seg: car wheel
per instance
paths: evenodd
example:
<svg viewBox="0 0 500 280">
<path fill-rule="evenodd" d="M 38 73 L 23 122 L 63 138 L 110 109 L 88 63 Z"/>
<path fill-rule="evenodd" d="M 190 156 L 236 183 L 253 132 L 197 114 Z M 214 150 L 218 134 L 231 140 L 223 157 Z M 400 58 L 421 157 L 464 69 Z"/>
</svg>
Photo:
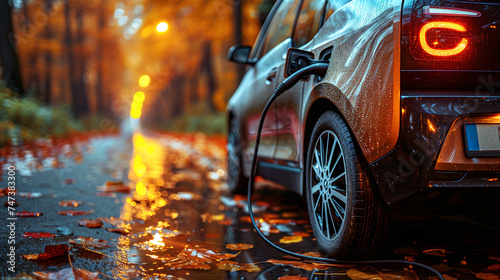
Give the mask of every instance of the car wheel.
<svg viewBox="0 0 500 280">
<path fill-rule="evenodd" d="M 248 178 L 244 176 L 243 172 L 242 165 L 240 134 L 240 130 L 239 125 L 236 119 L 231 119 L 230 126 L 228 132 L 228 136 L 227 149 L 228 153 L 227 158 L 227 165 L 228 177 L 227 181 L 229 188 L 232 193 L 243 193 L 247 190 L 248 182 Z"/>
<path fill-rule="evenodd" d="M 355 144 L 354 139 L 342 118 L 336 113 L 328 111 L 319 118 L 312 132 L 308 148 L 306 168 L 306 190 L 308 209 L 313 231 L 322 252 L 337 259 L 356 259 L 370 257 L 375 253 L 385 231 L 387 220 L 380 196 L 374 190 L 369 178 L 368 170 L 360 150 Z"/>
</svg>

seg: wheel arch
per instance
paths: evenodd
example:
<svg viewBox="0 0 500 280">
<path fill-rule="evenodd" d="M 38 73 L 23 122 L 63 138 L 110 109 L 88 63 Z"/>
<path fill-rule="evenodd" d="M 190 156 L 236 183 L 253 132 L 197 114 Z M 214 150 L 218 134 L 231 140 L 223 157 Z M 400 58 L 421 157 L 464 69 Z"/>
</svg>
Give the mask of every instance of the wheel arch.
<svg viewBox="0 0 500 280">
<path fill-rule="evenodd" d="M 330 97 L 318 96 L 313 92 L 323 92 L 323 90 L 317 90 L 324 84 L 320 84 L 314 89 L 310 97 L 316 96 L 307 110 L 306 115 L 303 136 L 304 134 L 304 142 L 303 140 L 301 163 L 305 171 L 307 158 L 306 155 L 313 130 L 315 124 L 322 114 L 328 111 L 332 111 L 338 114 L 346 124 L 354 140 L 354 144 L 361 152 L 364 163 L 368 167 L 368 163 L 366 157 L 362 152 L 358 140 L 353 132 L 350 123 L 344 114 Z M 341 104 L 347 114 L 353 114 L 352 108 L 346 99 L 340 98 L 336 104 Z M 306 176 L 303 176 L 302 191 L 302 195 L 306 194 L 305 186 L 306 188 Z M 367 168 L 370 177 L 373 178 L 372 172 L 370 168 Z M 379 191 L 377 185 L 376 189 Z"/>
</svg>

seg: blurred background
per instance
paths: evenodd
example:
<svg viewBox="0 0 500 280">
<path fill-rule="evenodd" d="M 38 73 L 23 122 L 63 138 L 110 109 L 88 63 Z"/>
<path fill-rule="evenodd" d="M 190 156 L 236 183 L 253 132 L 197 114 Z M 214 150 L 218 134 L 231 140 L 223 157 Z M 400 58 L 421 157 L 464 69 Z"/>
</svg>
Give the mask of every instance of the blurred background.
<svg viewBox="0 0 500 280">
<path fill-rule="evenodd" d="M 0 0 L 0 145 L 25 143 L 41 137 L 66 135 L 77 132 L 97 130 L 116 130 L 124 119 L 139 119 L 145 127 L 174 131 L 200 131 L 208 134 L 225 133 L 225 108 L 245 69 L 226 60 L 227 51 L 233 44 L 253 45 L 261 26 L 273 4 L 272 0 L 79 0 Z"/>
</svg>

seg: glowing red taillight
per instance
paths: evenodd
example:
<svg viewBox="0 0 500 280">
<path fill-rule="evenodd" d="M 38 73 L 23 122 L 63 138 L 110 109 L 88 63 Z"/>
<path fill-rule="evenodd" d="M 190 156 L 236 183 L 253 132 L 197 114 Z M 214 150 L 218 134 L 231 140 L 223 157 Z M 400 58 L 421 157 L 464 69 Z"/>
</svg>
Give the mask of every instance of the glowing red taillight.
<svg viewBox="0 0 500 280">
<path fill-rule="evenodd" d="M 422 48 L 426 53 L 433 56 L 444 57 L 452 56 L 456 55 L 460 53 L 466 49 L 468 45 L 468 40 L 465 38 L 461 38 L 461 41 L 453 47 L 443 48 L 432 47 L 428 43 L 427 32 L 432 29 L 440 29 L 457 31 L 462 32 L 466 32 L 466 28 L 461 24 L 444 21 L 433 21 L 424 25 L 421 29 L 419 35 L 419 41 Z M 434 41 L 435 45 L 439 45 L 439 41 Z"/>
</svg>

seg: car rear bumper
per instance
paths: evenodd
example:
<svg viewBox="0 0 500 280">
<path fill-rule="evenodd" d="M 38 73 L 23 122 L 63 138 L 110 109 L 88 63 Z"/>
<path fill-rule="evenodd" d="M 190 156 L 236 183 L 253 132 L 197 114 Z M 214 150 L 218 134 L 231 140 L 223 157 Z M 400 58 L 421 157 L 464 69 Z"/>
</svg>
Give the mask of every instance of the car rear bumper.
<svg viewBox="0 0 500 280">
<path fill-rule="evenodd" d="M 500 157 L 482 157 L 470 158 L 465 155 L 463 128 L 464 123 L 500 123 L 500 93 L 492 91 L 487 94 L 471 91 L 458 91 L 450 92 L 422 90 L 418 91 L 403 90 L 401 94 L 401 120 L 400 135 L 396 147 L 385 156 L 369 165 L 379 188 L 382 196 L 389 205 L 413 199 L 422 199 L 422 193 L 426 193 L 433 188 L 475 188 L 500 187 Z"/>
</svg>

